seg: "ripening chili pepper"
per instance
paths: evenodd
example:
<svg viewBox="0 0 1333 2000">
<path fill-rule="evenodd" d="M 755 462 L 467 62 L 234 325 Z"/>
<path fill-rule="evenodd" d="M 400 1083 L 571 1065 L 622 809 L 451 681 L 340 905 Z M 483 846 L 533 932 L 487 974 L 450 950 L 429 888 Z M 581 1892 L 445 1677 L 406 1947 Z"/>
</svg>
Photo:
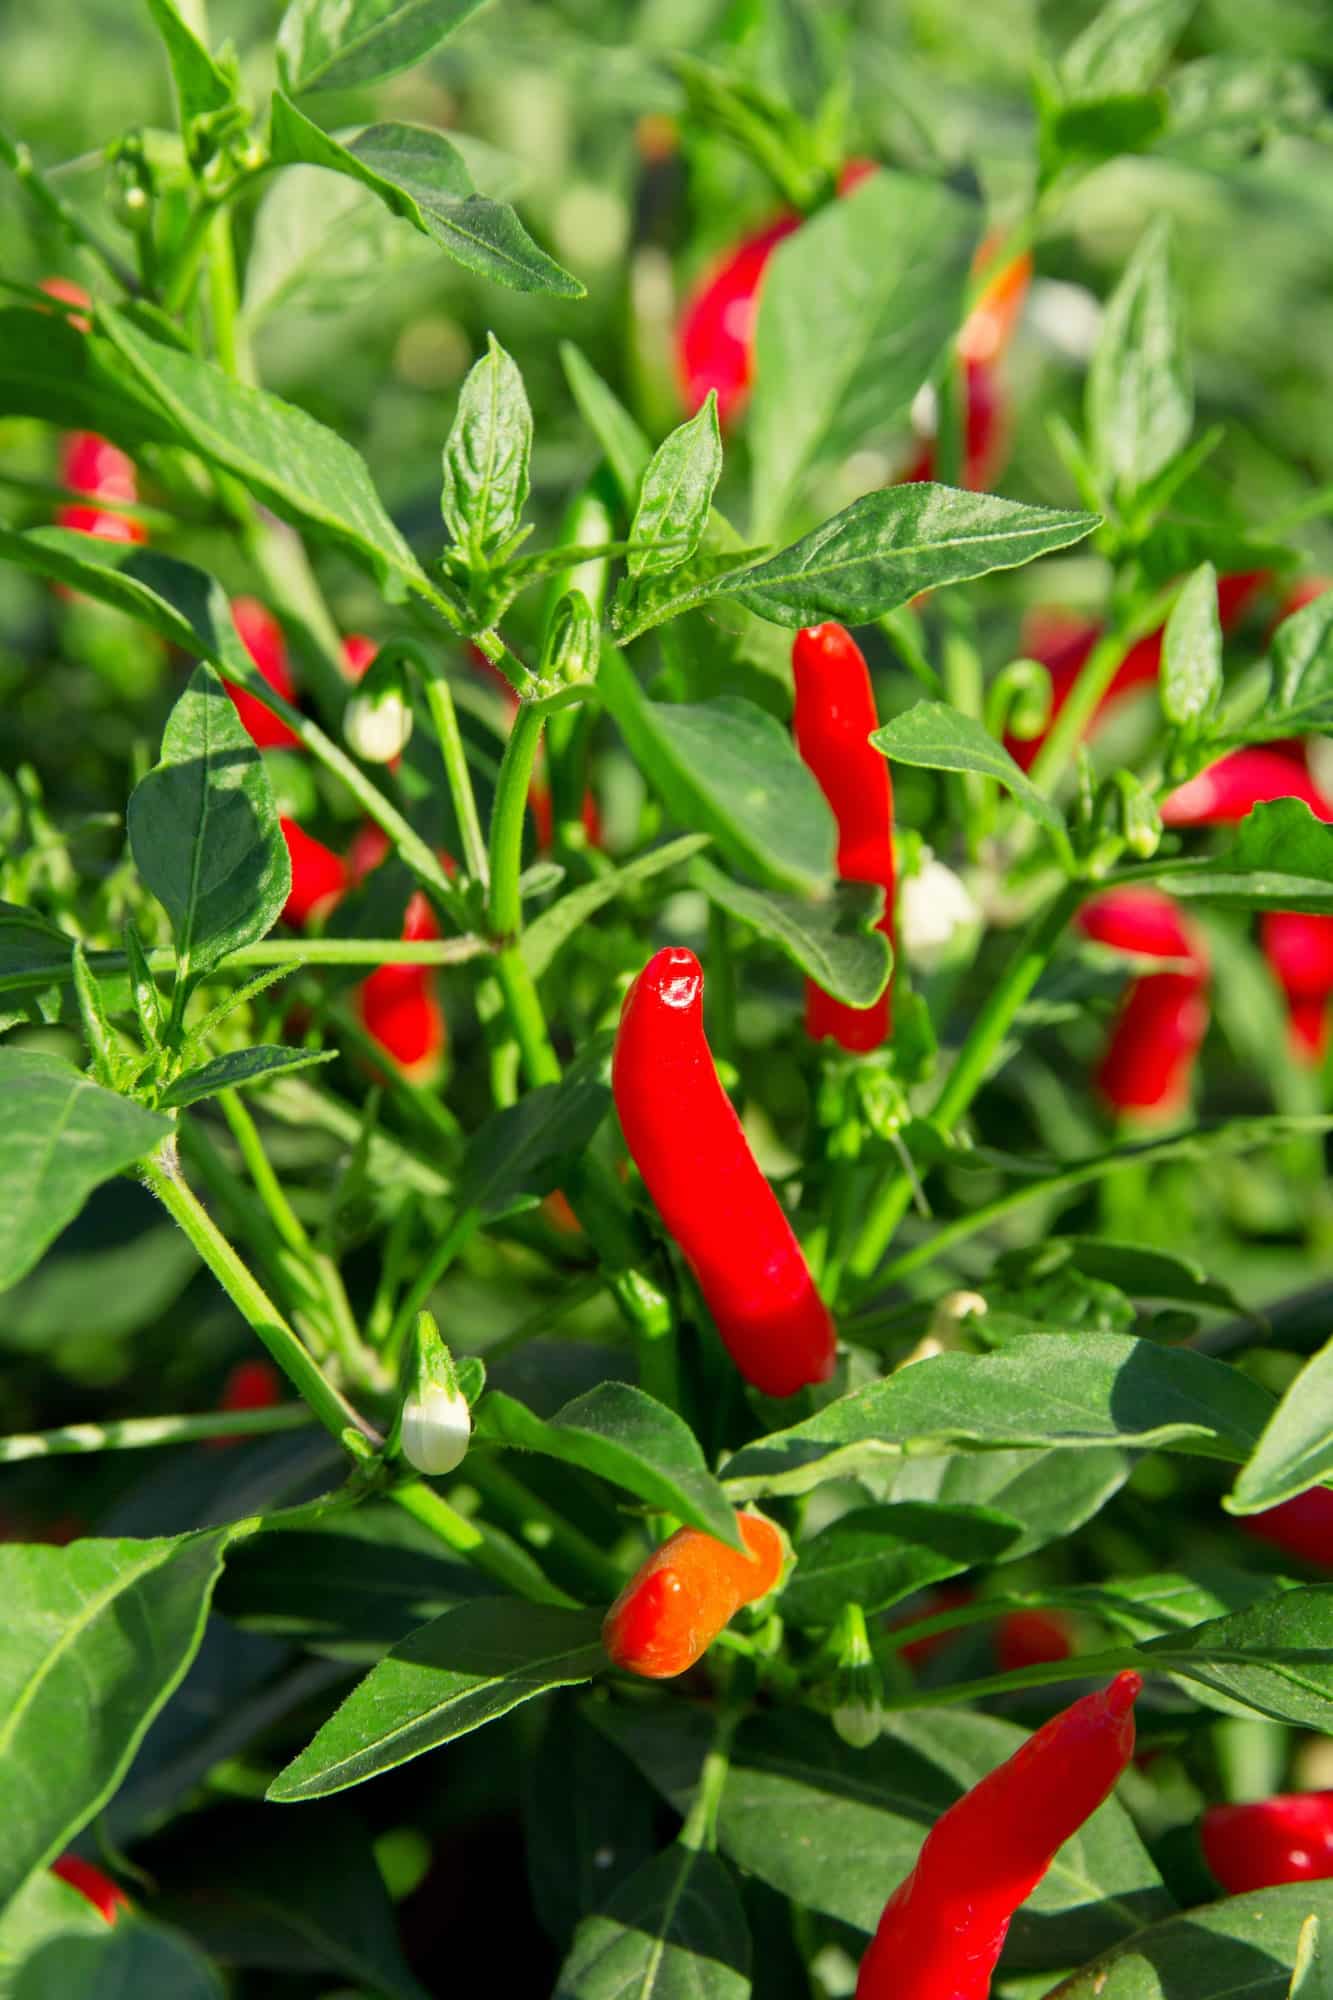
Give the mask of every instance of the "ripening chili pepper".
<svg viewBox="0 0 1333 2000">
<path fill-rule="evenodd" d="M 1333 996 L 1333 918 L 1310 913 L 1286 911 L 1264 912 L 1259 931 L 1263 952 L 1284 993 L 1288 1009 L 1291 1048 L 1296 1060 L 1316 1065 L 1322 1061 L 1328 1041 L 1329 1003 Z"/>
<path fill-rule="evenodd" d="M 283 1400 L 283 1379 L 275 1366 L 265 1359 L 256 1358 L 240 1362 L 231 1369 L 224 1381 L 217 1406 L 222 1412 L 245 1412 L 274 1407 Z M 217 1436 L 206 1441 L 211 1449 L 224 1449 L 241 1441 L 238 1437 Z"/>
<path fill-rule="evenodd" d="M 867 741 L 879 724 L 868 667 L 859 646 L 842 625 L 831 623 L 798 631 L 793 645 L 794 731 L 800 755 L 818 782 L 838 823 L 837 869 L 841 879 L 880 885 L 886 902 L 878 927 L 893 949 L 894 859 L 892 836 L 892 786 L 888 760 Z M 806 1029 L 812 1039 L 830 1038 L 849 1051 L 864 1052 L 881 1046 L 892 1026 L 890 988 L 868 1007 L 856 1008 L 834 999 L 812 981 L 806 981 Z"/>
<path fill-rule="evenodd" d="M 1250 1803 L 1211 1806 L 1200 1817 L 1200 1838 L 1204 1857 L 1214 1877 L 1228 1894 L 1237 1895 L 1281 1884 L 1333 1878 L 1333 1790 L 1278 1796 Z"/>
<path fill-rule="evenodd" d="M 1097 1074 L 1098 1088 L 1108 1105 L 1120 1115 L 1166 1117 L 1177 1115 L 1187 1101 L 1194 1064 L 1207 1028 L 1207 961 L 1200 942 L 1185 924 L 1172 900 L 1152 888 L 1111 890 L 1084 905 L 1077 920 L 1084 934 L 1098 942 L 1144 955 L 1186 960 L 1184 970 L 1149 974 L 1133 980 L 1124 996 Z"/>
<path fill-rule="evenodd" d="M 356 1005 L 363 1026 L 406 1078 L 422 1086 L 438 1081 L 448 1034 L 433 967 L 410 963 L 381 965 L 359 986 Z M 405 941 L 435 940 L 440 934 L 433 910 L 423 890 L 414 892 L 407 905 L 401 935 Z"/>
<path fill-rule="evenodd" d="M 93 432 L 73 432 L 62 440 L 60 455 L 61 480 L 70 491 L 87 496 L 89 500 L 132 502 L 137 498 L 137 479 L 133 462 L 116 446 Z M 58 508 L 55 519 L 59 526 L 114 541 L 142 543 L 148 539 L 144 525 L 128 514 L 106 507 L 71 502 Z"/>
<path fill-rule="evenodd" d="M 51 1872 L 83 1896 L 110 1925 L 116 1923 L 121 1908 L 129 1908 L 128 1899 L 120 1887 L 95 1865 L 72 1853 L 67 1853 L 51 1864 Z"/>
<path fill-rule="evenodd" d="M 295 702 L 296 694 L 287 659 L 286 645 L 280 626 L 263 604 L 253 598 L 243 597 L 234 600 L 231 608 L 236 629 L 264 681 L 285 700 Z M 248 733 L 259 748 L 300 748 L 300 741 L 288 724 L 246 689 L 224 680 L 224 684 Z"/>
<path fill-rule="evenodd" d="M 280 825 L 290 856 L 292 885 L 282 913 L 285 922 L 302 929 L 316 914 L 324 914 L 342 894 L 348 883 L 347 866 L 341 857 L 307 832 L 294 820 L 283 816 Z"/>
<path fill-rule="evenodd" d="M 737 1525 L 746 1549 L 744 1554 L 696 1528 L 684 1527 L 659 1546 L 627 1583 L 606 1614 L 602 1630 L 603 1647 L 616 1666 L 647 1678 L 678 1676 L 696 1663 L 740 1608 L 766 1595 L 780 1579 L 786 1555 L 779 1529 L 762 1516 L 737 1513 Z"/>
<path fill-rule="evenodd" d="M 1261 1512 L 1240 1518 L 1241 1531 L 1313 1566 L 1333 1568 L 1333 1491 L 1319 1485 Z"/>
<path fill-rule="evenodd" d="M 984 2000 L 1013 1916 L 1041 1880 L 1057 1852 L 1103 1802 L 1127 1766 L 1134 1749 L 1133 1705 L 1142 1685 L 1139 1674 L 1124 1671 L 1103 1691 L 1085 1696 L 1049 1720 L 1010 1757 L 949 1808 L 928 1832 L 913 1870 L 890 1897 L 860 1970 L 855 2000 Z"/>
<path fill-rule="evenodd" d="M 766 1394 L 781 1397 L 829 1377 L 835 1362 L 835 1331 L 790 1223 L 757 1163 L 716 1072 L 703 1027 L 703 969 L 692 951 L 666 947 L 649 960 L 626 994 L 616 1038 L 612 1069 L 613 1092 L 625 1141 L 662 1218 L 700 1286 L 723 1343 L 745 1379 Z"/>
<path fill-rule="evenodd" d="M 1061 1661 L 1071 1657 L 1074 1643 L 1067 1623 L 1060 1613 L 1034 1608 L 1010 1612 L 1000 1622 L 995 1635 L 995 1650 L 997 1666 L 1002 1673 L 1015 1672 L 1031 1666 Z"/>
<path fill-rule="evenodd" d="M 1253 745 L 1231 752 L 1167 796 L 1161 808 L 1164 825 L 1175 827 L 1233 824 L 1245 818 L 1257 804 L 1292 797 L 1306 803 L 1321 822 L 1333 821 L 1333 807 L 1316 786 L 1305 765 L 1303 753 L 1293 754 L 1267 746 Z"/>
</svg>

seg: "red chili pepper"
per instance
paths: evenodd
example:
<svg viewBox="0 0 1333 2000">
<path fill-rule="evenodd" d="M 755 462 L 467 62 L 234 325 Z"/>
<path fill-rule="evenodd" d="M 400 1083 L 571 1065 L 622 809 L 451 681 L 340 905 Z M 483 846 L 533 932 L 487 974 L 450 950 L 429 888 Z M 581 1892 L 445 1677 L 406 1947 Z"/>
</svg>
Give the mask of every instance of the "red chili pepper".
<svg viewBox="0 0 1333 2000">
<path fill-rule="evenodd" d="M 1010 1757 L 949 1808 L 928 1832 L 914 1869 L 891 1895 L 860 1970 L 855 2000 L 984 2000 L 1013 1916 L 1043 1877 L 1055 1854 L 1106 1798 L 1128 1764 L 1134 1749 L 1133 1704 L 1143 1684 L 1138 1673 L 1124 1672 L 1104 1690 L 1082 1698 L 1047 1722 Z"/>
<path fill-rule="evenodd" d="M 1232 752 L 1171 793 L 1161 805 L 1164 824 L 1175 827 L 1233 824 L 1248 816 L 1256 804 L 1293 797 L 1307 804 L 1320 821 L 1333 821 L 1333 806 L 1318 789 L 1306 768 L 1302 752 L 1294 755 L 1268 746 L 1255 745 Z"/>
<path fill-rule="evenodd" d="M 417 966 L 388 966 L 379 968 L 358 990 L 358 1009 L 364 1027 L 408 1080 L 423 1087 L 439 1080 L 448 1031 L 431 969 Z"/>
<path fill-rule="evenodd" d="M 345 637 L 342 643 L 343 656 L 351 677 L 358 680 L 362 678 L 380 649 L 377 641 L 363 634 L 352 634 Z"/>
<path fill-rule="evenodd" d="M 719 423 L 729 425 L 747 398 L 751 380 L 753 339 L 761 280 L 774 249 L 800 226 L 800 217 L 787 213 L 746 239 L 711 267 L 688 300 L 678 329 L 677 358 L 680 385 L 685 404 L 693 412 L 703 404 L 710 389 L 717 390 Z"/>
<path fill-rule="evenodd" d="M 995 1636 L 996 1661 L 1000 1672 L 1015 1672 L 1031 1666 L 1062 1661 L 1072 1656 L 1073 1644 L 1068 1624 L 1059 1613 L 1038 1609 L 1012 1611 L 1001 1620 Z"/>
<path fill-rule="evenodd" d="M 116 1923 L 121 1908 L 128 1908 L 128 1898 L 115 1882 L 93 1864 L 72 1853 L 66 1853 L 51 1865 L 51 1872 L 80 1893 L 95 1908 L 108 1924 Z"/>
<path fill-rule="evenodd" d="M 788 1219 L 754 1158 L 734 1109 L 720 1084 L 704 1033 L 702 1001 L 703 975 L 698 959 L 688 950 L 668 947 L 653 956 L 625 997 L 612 1060 L 613 1092 L 625 1140 L 665 1225 L 694 1274 L 724 1344 L 745 1379 L 766 1394 L 781 1397 L 829 1377 L 835 1362 L 836 1333 Z"/>
<path fill-rule="evenodd" d="M 225 1379 L 216 1407 L 222 1412 L 243 1412 L 274 1407 L 283 1400 L 283 1379 L 274 1365 L 265 1359 L 252 1359 L 235 1364 Z M 241 1441 L 240 1437 L 217 1436 L 206 1441 L 210 1449 L 225 1449 Z"/>
<path fill-rule="evenodd" d="M 261 676 L 275 692 L 291 703 L 297 698 L 288 663 L 282 629 L 263 604 L 253 598 L 242 597 L 233 601 L 232 610 L 235 627 Z M 259 748 L 300 747 L 299 739 L 288 725 L 258 698 L 240 686 L 223 681 L 245 728 Z"/>
<path fill-rule="evenodd" d="M 1283 597 L 1276 623 L 1281 622 L 1321 596 L 1333 585 L 1333 579 L 1317 575 L 1303 579 L 1292 587 Z"/>
<path fill-rule="evenodd" d="M 62 441 L 60 457 L 62 482 L 69 490 L 97 499 L 132 502 L 137 496 L 137 479 L 133 463 L 118 447 L 92 432 L 74 432 Z M 57 508 L 56 525 L 113 541 L 143 543 L 148 539 L 143 523 L 120 511 L 72 502 Z"/>
<path fill-rule="evenodd" d="M 307 832 L 293 819 L 282 817 L 280 823 L 291 861 L 292 887 L 282 912 L 285 921 L 296 928 L 303 928 L 315 914 L 325 912 L 343 892 L 348 882 L 348 870 L 342 858 Z"/>
<path fill-rule="evenodd" d="M 1200 1836 L 1204 1857 L 1214 1877 L 1228 1894 L 1235 1895 L 1281 1884 L 1333 1878 L 1333 1790 L 1276 1796 L 1261 1801 L 1209 1807 L 1200 1818 Z"/>
<path fill-rule="evenodd" d="M 49 276 L 41 281 L 40 289 L 50 296 L 76 306 L 91 307 L 92 303 L 91 297 L 84 287 L 73 281 L 60 276 Z M 80 314 L 67 315 L 69 325 L 84 333 L 91 331 L 91 321 Z"/>
<path fill-rule="evenodd" d="M 761 1516 L 737 1513 L 737 1525 L 745 1545 L 745 1554 L 693 1527 L 679 1529 L 641 1565 L 610 1607 L 601 1630 L 604 1647 L 615 1666 L 649 1678 L 674 1677 L 695 1664 L 741 1607 L 766 1595 L 780 1579 L 785 1559 L 783 1539 L 776 1527 Z"/>
<path fill-rule="evenodd" d="M 1109 1106 L 1121 1114 L 1174 1116 L 1187 1101 L 1194 1063 L 1207 1029 L 1207 960 L 1202 948 L 1170 899 L 1154 889 L 1113 889 L 1083 906 L 1078 921 L 1086 936 L 1108 945 L 1146 955 L 1185 959 L 1190 969 L 1149 975 L 1134 980 L 1124 997 L 1097 1074 L 1098 1087 Z"/>
<path fill-rule="evenodd" d="M 1259 1513 L 1241 1517 L 1240 1524 L 1242 1531 L 1314 1566 L 1333 1568 L 1333 1491 L 1320 1485 Z"/>
<path fill-rule="evenodd" d="M 800 630 L 795 637 L 792 659 L 795 689 L 794 730 L 800 755 L 818 782 L 838 822 L 837 872 L 845 880 L 880 885 L 885 891 L 885 910 L 878 926 L 892 948 L 895 874 L 892 835 L 892 787 L 888 760 L 867 741 L 879 724 L 869 670 L 860 648 L 843 626 L 832 623 Z M 806 1029 L 812 1039 L 832 1039 L 851 1052 L 869 1051 L 882 1045 L 892 1026 L 890 990 L 866 1008 L 854 1008 L 831 997 L 813 982 L 806 981 Z"/>
<path fill-rule="evenodd" d="M 1322 1062 L 1328 1040 L 1329 1002 L 1333 995 L 1333 918 L 1302 912 L 1274 911 L 1263 914 L 1260 930 L 1262 949 L 1287 999 L 1293 1053 L 1299 1060 L 1315 1064 Z"/>
</svg>

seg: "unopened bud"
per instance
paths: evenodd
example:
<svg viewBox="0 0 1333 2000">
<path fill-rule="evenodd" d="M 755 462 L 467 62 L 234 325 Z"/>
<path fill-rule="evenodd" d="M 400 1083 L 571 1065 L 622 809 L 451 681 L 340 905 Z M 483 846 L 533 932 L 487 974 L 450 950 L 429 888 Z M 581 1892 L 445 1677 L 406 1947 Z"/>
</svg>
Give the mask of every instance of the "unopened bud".
<svg viewBox="0 0 1333 2000">
<path fill-rule="evenodd" d="M 880 1735 L 883 1723 L 883 1682 L 872 1652 L 862 1606 L 853 1602 L 845 1606 L 830 1641 L 837 1661 L 829 1693 L 830 1717 L 836 1734 L 852 1748 L 868 1748 Z"/>
<path fill-rule="evenodd" d="M 399 1441 L 402 1456 L 418 1471 L 435 1477 L 455 1470 L 467 1453 L 471 1432 L 471 1415 L 449 1348 L 442 1339 L 433 1316 L 423 1310 L 418 1319 L 413 1379 L 401 1407 Z"/>
<path fill-rule="evenodd" d="M 902 882 L 898 907 L 898 934 L 904 954 L 911 961 L 929 969 L 948 959 L 956 937 L 976 924 L 980 913 L 966 885 L 954 872 L 924 849 L 921 869 Z"/>
<path fill-rule="evenodd" d="M 540 692 L 547 696 L 592 682 L 596 677 L 600 660 L 601 635 L 597 618 L 582 591 L 570 590 L 557 603 L 548 624 L 539 672 Z"/>
<path fill-rule="evenodd" d="M 345 706 L 343 721 L 344 738 L 353 752 L 367 762 L 386 764 L 402 754 L 412 734 L 413 720 L 405 663 L 386 649 L 374 660 Z"/>
</svg>

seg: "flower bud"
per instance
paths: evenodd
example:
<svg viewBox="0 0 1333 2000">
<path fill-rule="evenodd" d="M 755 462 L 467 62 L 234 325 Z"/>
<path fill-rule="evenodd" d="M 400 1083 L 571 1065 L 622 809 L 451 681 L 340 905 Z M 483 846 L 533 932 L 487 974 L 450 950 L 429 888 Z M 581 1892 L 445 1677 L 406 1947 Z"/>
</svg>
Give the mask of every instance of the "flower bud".
<svg viewBox="0 0 1333 2000">
<path fill-rule="evenodd" d="M 852 1748 L 867 1748 L 878 1738 L 883 1726 L 883 1682 L 871 1648 L 862 1606 L 854 1602 L 846 1605 L 829 1642 L 835 1655 L 835 1671 L 827 1692 L 833 1729 Z"/>
<path fill-rule="evenodd" d="M 343 719 L 343 737 L 354 754 L 371 763 L 389 763 L 401 755 L 412 733 L 413 717 L 405 663 L 387 649 L 375 659 L 348 700 Z"/>
<path fill-rule="evenodd" d="M 401 1407 L 399 1441 L 402 1456 L 418 1471 L 435 1477 L 453 1471 L 465 1458 L 471 1434 L 471 1410 L 460 1386 L 453 1359 L 431 1313 L 419 1313 L 413 1376 Z"/>
<path fill-rule="evenodd" d="M 583 593 L 575 589 L 565 593 L 554 608 L 547 628 L 538 678 L 541 692 L 545 697 L 595 681 L 600 659 L 601 634 L 597 617 Z"/>
<path fill-rule="evenodd" d="M 929 970 L 948 960 L 956 938 L 978 922 L 980 913 L 966 885 L 959 876 L 923 848 L 921 869 L 903 880 L 899 893 L 898 932 L 902 950 L 909 960 Z"/>
</svg>

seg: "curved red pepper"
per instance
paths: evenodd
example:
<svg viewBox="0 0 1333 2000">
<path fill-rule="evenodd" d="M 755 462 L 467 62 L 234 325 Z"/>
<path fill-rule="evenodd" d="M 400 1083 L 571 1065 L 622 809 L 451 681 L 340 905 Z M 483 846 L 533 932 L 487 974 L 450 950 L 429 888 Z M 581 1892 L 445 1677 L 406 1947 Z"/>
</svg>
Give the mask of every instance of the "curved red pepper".
<svg viewBox="0 0 1333 2000">
<path fill-rule="evenodd" d="M 1256 1514 L 1241 1517 L 1240 1526 L 1245 1533 L 1315 1566 L 1333 1568 L 1333 1491 L 1321 1486 L 1312 1488 L 1288 1500 Z"/>
<path fill-rule="evenodd" d="M 1333 821 L 1333 806 L 1318 789 L 1305 766 L 1304 757 L 1266 746 L 1252 745 L 1232 752 L 1171 793 L 1162 804 L 1163 824 L 1174 827 L 1232 824 L 1246 818 L 1257 804 L 1292 797 L 1306 803 L 1321 822 Z"/>
<path fill-rule="evenodd" d="M 711 388 L 717 392 L 719 422 L 725 426 L 733 420 L 747 397 L 751 381 L 753 339 L 760 284 L 770 258 L 779 243 L 800 226 L 800 217 L 789 213 L 748 238 L 711 267 L 687 301 L 677 334 L 677 365 L 682 397 L 692 413 L 704 403 Z"/>
<path fill-rule="evenodd" d="M 694 1665 L 740 1608 L 768 1594 L 782 1575 L 786 1551 L 779 1530 L 761 1516 L 738 1513 L 736 1519 L 746 1551 L 741 1552 L 693 1527 L 681 1528 L 659 1547 L 634 1574 L 609 1609 L 602 1628 L 603 1645 L 614 1665 L 648 1678 L 672 1678 Z"/>
<path fill-rule="evenodd" d="M 317 912 L 325 912 L 347 887 L 348 875 L 346 865 L 341 857 L 308 833 L 294 820 L 283 816 L 280 824 L 291 862 L 292 886 L 282 912 L 283 920 L 297 928 L 303 928 Z"/>
<path fill-rule="evenodd" d="M 702 968 L 692 951 L 669 947 L 654 955 L 626 994 L 616 1039 L 612 1070 L 613 1092 L 625 1141 L 664 1223 L 694 1274 L 724 1344 L 746 1381 L 777 1398 L 828 1378 L 835 1366 L 835 1330 L 787 1217 L 754 1158 L 738 1118 L 718 1078 L 703 1028 Z"/>
<path fill-rule="evenodd" d="M 1119 1674 L 1107 1689 L 1082 1698 L 1047 1722 L 1008 1759 L 949 1808 L 929 1831 L 913 1870 L 890 1897 L 860 1969 L 855 2000 L 985 2000 L 1013 1915 L 1041 1880 L 1056 1853 L 1106 1798 L 1132 1757 L 1134 1742 L 1133 1704 L 1143 1684 L 1138 1673 Z"/>
<path fill-rule="evenodd" d="M 1200 1819 L 1200 1836 L 1205 1861 L 1222 1888 L 1234 1895 L 1285 1883 L 1333 1879 L 1333 1790 L 1278 1796 L 1256 1802 L 1208 1807 Z"/>
<path fill-rule="evenodd" d="M 793 645 L 794 731 L 800 755 L 817 780 L 838 822 L 837 868 L 841 879 L 883 886 L 886 906 L 878 927 L 893 947 L 894 859 L 892 836 L 892 786 L 888 760 L 867 741 L 879 724 L 869 670 L 859 646 L 843 626 L 831 623 L 798 631 Z M 890 989 L 866 1008 L 855 1008 L 833 998 L 811 981 L 806 982 L 806 1028 L 812 1039 L 832 1038 L 848 1051 L 861 1052 L 880 1047 L 892 1027 Z"/>
<path fill-rule="evenodd" d="M 1109 891 L 1084 906 L 1077 919 L 1085 935 L 1104 944 L 1146 955 L 1186 959 L 1187 970 L 1149 974 L 1134 981 L 1124 996 L 1097 1074 L 1098 1089 L 1110 1107 L 1121 1114 L 1175 1116 L 1187 1101 L 1194 1064 L 1207 1029 L 1207 961 L 1201 945 L 1168 897 L 1150 888 Z"/>
<path fill-rule="evenodd" d="M 1330 1000 L 1333 996 L 1333 918 L 1311 913 L 1272 910 L 1262 915 L 1260 935 L 1263 952 L 1284 992 L 1288 1009 L 1292 1052 L 1299 1061 L 1316 1065 L 1322 1062 L 1328 1041 Z"/>
<path fill-rule="evenodd" d="M 95 1908 L 108 1924 L 116 1923 L 121 1908 L 128 1908 L 128 1898 L 115 1882 L 93 1864 L 72 1853 L 66 1853 L 51 1865 L 51 1872 L 75 1889 Z"/>
<path fill-rule="evenodd" d="M 297 698 L 288 663 L 285 642 L 280 626 L 264 605 L 254 598 L 240 597 L 231 606 L 235 627 L 261 676 L 274 691 L 290 703 Z M 245 688 L 224 680 L 224 684 L 248 733 L 259 748 L 300 748 L 299 740 L 288 724 Z"/>
</svg>

